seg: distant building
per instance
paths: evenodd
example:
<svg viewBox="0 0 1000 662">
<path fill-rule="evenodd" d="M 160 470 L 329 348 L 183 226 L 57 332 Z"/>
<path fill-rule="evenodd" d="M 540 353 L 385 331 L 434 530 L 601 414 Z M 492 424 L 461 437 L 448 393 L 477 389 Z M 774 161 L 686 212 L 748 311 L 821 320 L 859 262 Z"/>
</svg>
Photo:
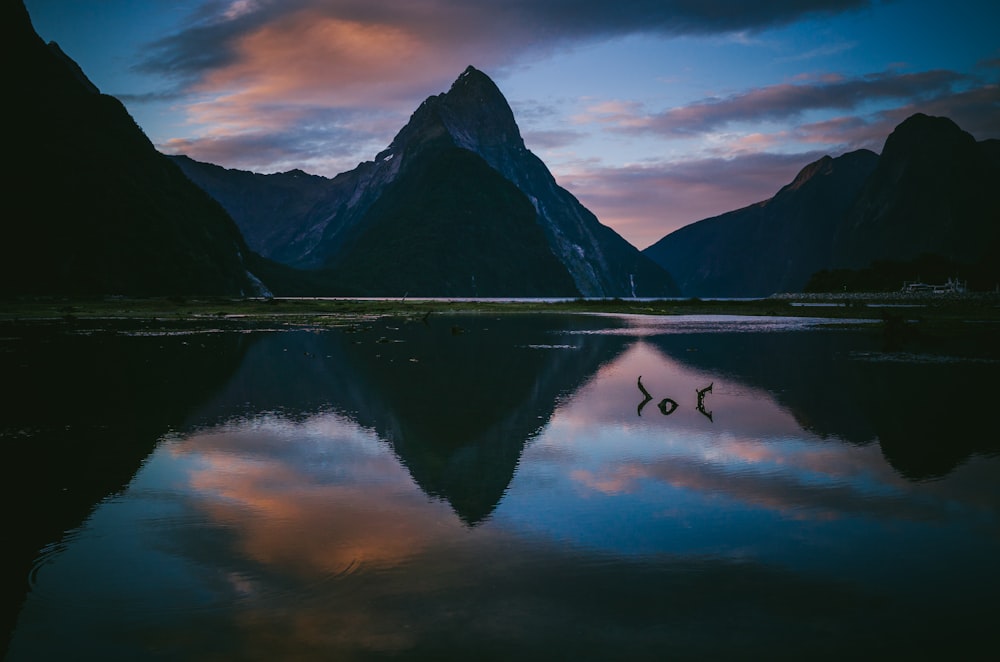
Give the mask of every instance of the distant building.
<svg viewBox="0 0 1000 662">
<path fill-rule="evenodd" d="M 945 284 L 938 285 L 934 285 L 916 281 L 905 281 L 901 289 L 902 292 L 911 293 L 953 294 L 966 292 L 966 282 L 960 281 L 956 278 L 949 278 Z"/>
</svg>

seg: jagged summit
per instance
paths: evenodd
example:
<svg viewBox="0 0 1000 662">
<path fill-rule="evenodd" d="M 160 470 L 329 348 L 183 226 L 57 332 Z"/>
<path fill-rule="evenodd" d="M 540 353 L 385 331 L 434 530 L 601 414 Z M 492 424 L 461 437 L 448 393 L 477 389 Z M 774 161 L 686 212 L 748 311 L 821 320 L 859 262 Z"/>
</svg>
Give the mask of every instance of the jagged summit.
<svg viewBox="0 0 1000 662">
<path fill-rule="evenodd" d="M 476 151 L 484 145 L 505 144 L 518 149 L 524 149 L 523 140 L 509 104 L 495 83 L 483 72 L 469 66 L 456 80 L 447 93 L 439 97 L 442 109 L 442 116 L 451 134 L 461 146 Z M 466 146 L 463 141 L 470 143 Z"/>
<path fill-rule="evenodd" d="M 802 168 L 791 183 L 781 190 L 797 190 L 805 185 L 815 177 L 830 173 L 833 162 L 832 156 L 826 155 Z"/>
<path fill-rule="evenodd" d="M 499 89 L 488 75 L 470 64 L 456 79 L 453 83 L 447 95 L 459 94 L 471 94 L 469 95 L 482 94 L 491 95 L 505 101 L 502 94 Z"/>
<path fill-rule="evenodd" d="M 829 176 L 838 168 L 849 168 L 859 162 L 873 162 L 878 158 L 875 153 L 865 149 L 859 149 L 842 155 L 836 158 L 826 155 L 802 168 L 792 182 L 780 189 L 778 194 L 798 190 L 807 185 L 818 177 Z"/>
<path fill-rule="evenodd" d="M 388 148 L 375 157 L 377 162 L 399 154 L 416 145 L 441 138 L 448 138 L 456 145 L 490 159 L 484 152 L 494 153 L 503 148 L 521 151 L 525 148 L 511 108 L 495 83 L 485 74 L 470 65 L 453 83 L 448 92 L 427 97 L 411 116 L 410 120 L 397 134 Z"/>
</svg>

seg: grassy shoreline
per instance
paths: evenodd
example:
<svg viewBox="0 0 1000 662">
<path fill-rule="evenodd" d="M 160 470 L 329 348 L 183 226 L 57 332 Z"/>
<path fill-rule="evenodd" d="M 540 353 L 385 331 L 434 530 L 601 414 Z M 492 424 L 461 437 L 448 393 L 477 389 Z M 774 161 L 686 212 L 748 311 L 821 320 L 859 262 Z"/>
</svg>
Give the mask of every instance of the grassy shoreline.
<svg viewBox="0 0 1000 662">
<path fill-rule="evenodd" d="M 785 294 L 761 299 L 739 300 L 663 299 L 579 299 L 559 301 L 468 299 L 244 299 L 209 297 L 132 298 L 112 297 L 97 299 L 42 298 L 0 301 L 0 324 L 55 323 L 59 324 L 142 323 L 180 324 L 186 326 L 270 325 L 295 326 L 338 325 L 372 317 L 419 317 L 436 313 L 599 313 L 653 315 L 723 315 L 815 317 L 837 319 L 850 318 L 880 320 L 900 317 L 941 322 L 952 320 L 987 322 L 1000 322 L 1000 295 L 988 294 L 955 296 L 905 295 L 898 293 L 848 294 Z"/>
</svg>

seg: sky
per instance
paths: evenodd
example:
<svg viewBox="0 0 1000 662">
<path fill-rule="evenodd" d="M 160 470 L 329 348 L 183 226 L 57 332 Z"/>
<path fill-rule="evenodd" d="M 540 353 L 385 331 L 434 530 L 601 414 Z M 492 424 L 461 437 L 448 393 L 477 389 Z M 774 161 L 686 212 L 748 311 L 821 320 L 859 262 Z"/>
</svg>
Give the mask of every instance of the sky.
<svg viewBox="0 0 1000 662">
<path fill-rule="evenodd" d="M 811 161 L 865 147 L 879 153 L 892 128 L 915 112 L 949 117 L 979 140 L 1000 137 L 1000 4 L 994 0 L 614 0 L 93 0 L 24 0 L 36 30 L 44 40 L 57 42 L 103 92 L 118 97 L 160 151 L 267 174 L 296 168 L 330 177 L 371 159 L 386 147 L 425 97 L 444 92 L 469 64 L 490 76 L 510 103 L 526 144 L 564 186 L 604 222 L 641 250 L 685 224 L 768 199 Z"/>
</svg>

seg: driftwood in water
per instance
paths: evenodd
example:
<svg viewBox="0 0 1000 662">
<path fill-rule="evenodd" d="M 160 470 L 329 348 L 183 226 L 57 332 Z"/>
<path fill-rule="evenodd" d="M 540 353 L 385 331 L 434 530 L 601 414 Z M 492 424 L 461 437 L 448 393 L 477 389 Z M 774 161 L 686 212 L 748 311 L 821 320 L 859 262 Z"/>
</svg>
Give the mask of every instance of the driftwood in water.
<svg viewBox="0 0 1000 662">
<path fill-rule="evenodd" d="M 658 407 L 663 415 L 670 415 L 673 411 L 677 409 L 678 403 L 670 398 L 665 398 L 658 403 Z"/>
<path fill-rule="evenodd" d="M 696 389 L 697 397 L 697 410 L 712 421 L 714 416 L 711 411 L 706 410 L 704 401 L 707 394 L 712 392 L 714 382 L 701 389 Z M 662 415 L 670 415 L 679 407 L 678 403 L 674 400 L 668 397 L 661 400 L 657 405 Z M 642 383 L 640 374 L 637 382 L 637 386 L 643 396 L 643 400 L 639 404 L 637 410 L 639 417 L 643 409 L 653 398 L 652 396 Z"/>
<path fill-rule="evenodd" d="M 714 382 L 702 389 L 697 389 L 697 408 L 699 412 L 708 417 L 711 422 L 712 419 L 712 412 L 705 409 L 704 400 L 706 394 L 711 392 L 713 387 Z"/>
<path fill-rule="evenodd" d="M 641 375 L 639 375 L 637 384 L 639 389 L 642 393 L 644 397 L 643 401 L 639 403 L 637 411 L 637 415 L 641 416 L 641 412 L 644 407 L 652 400 L 652 396 L 650 394 L 643 385 L 641 381 Z"/>
</svg>

